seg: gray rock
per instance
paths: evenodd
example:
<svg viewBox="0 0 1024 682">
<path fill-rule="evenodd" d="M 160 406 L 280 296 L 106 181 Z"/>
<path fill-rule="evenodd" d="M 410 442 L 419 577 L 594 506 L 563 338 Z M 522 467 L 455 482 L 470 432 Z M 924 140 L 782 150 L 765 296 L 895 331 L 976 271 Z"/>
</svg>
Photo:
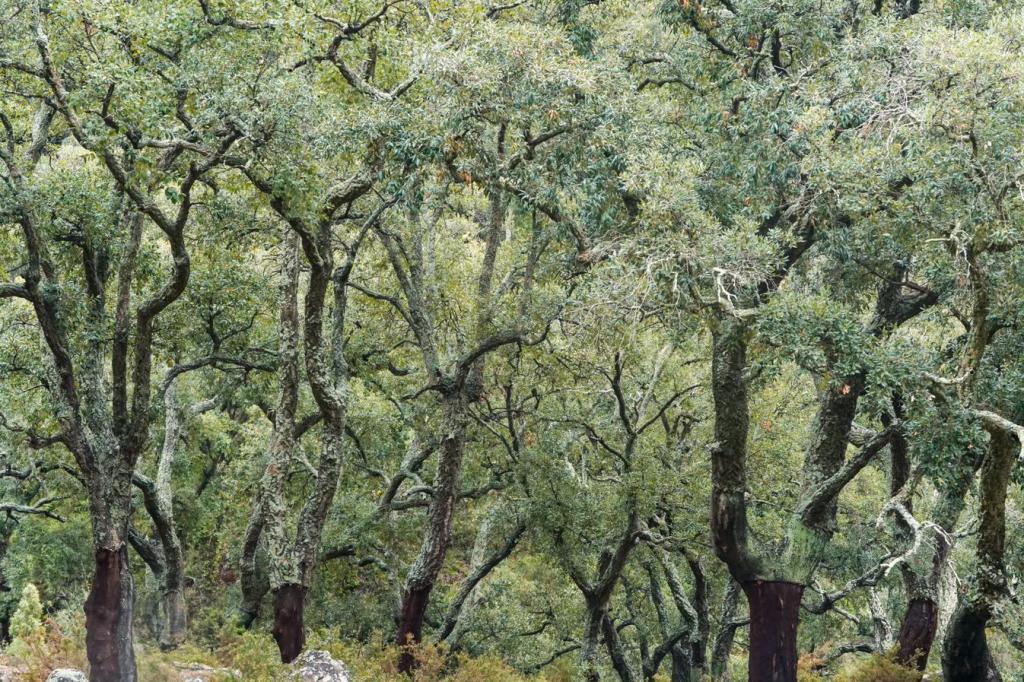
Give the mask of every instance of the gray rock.
<svg viewBox="0 0 1024 682">
<path fill-rule="evenodd" d="M 74 669 L 66 668 L 62 668 L 53 670 L 46 679 L 46 682 L 88 682 L 87 676 L 82 672 Z"/>
<path fill-rule="evenodd" d="M 347 668 L 343 663 L 332 658 L 328 652 L 318 650 L 304 652 L 295 662 L 296 669 L 292 674 L 292 680 L 304 682 L 352 682 L 351 676 Z"/>
</svg>

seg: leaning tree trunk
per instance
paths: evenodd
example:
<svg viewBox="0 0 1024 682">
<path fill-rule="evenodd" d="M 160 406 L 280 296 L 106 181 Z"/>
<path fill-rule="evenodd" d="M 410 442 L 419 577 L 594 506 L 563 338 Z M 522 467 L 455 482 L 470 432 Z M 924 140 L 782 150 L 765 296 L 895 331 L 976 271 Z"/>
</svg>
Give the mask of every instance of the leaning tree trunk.
<svg viewBox="0 0 1024 682">
<path fill-rule="evenodd" d="M 184 597 L 184 552 L 176 529 L 173 511 L 172 472 L 183 427 L 182 415 L 178 407 L 175 374 L 166 383 L 164 389 L 165 417 L 165 429 L 163 445 L 159 459 L 156 480 L 152 481 L 138 473 L 133 476 L 136 486 L 141 489 L 145 506 L 156 532 L 160 547 L 158 566 L 152 569 L 159 582 L 159 622 L 157 633 L 160 648 L 165 651 L 174 650 L 184 641 L 187 630 L 187 609 Z M 214 401 L 208 401 L 193 407 L 191 413 L 199 413 L 212 407 Z"/>
<path fill-rule="evenodd" d="M 1015 458 L 1015 439 L 1002 431 L 991 429 L 988 452 L 982 464 L 978 498 L 980 523 L 977 550 L 976 582 L 969 595 L 964 598 L 954 615 L 945 637 L 942 661 L 945 682 L 993 682 L 1002 679 L 993 663 L 986 636 L 986 629 L 998 603 L 1006 595 L 1005 554 L 1005 529 L 1006 497 L 1010 474 Z"/>
<path fill-rule="evenodd" d="M 636 677 L 625 654 L 618 631 L 612 618 L 606 612 L 602 621 L 602 630 L 606 646 L 612 666 L 621 682 L 636 682 Z"/>
<path fill-rule="evenodd" d="M 416 560 L 409 572 L 401 604 L 396 640 L 399 645 L 421 642 L 422 627 L 430 595 L 442 566 L 450 542 L 452 521 L 458 494 L 458 487 L 468 418 L 467 414 L 466 397 L 461 390 L 443 398 L 442 440 L 440 445 L 437 471 L 434 483 L 434 492 L 428 512 L 425 536 Z M 405 650 L 399 660 L 398 669 L 402 672 L 410 672 L 416 663 L 411 651 Z"/>
<path fill-rule="evenodd" d="M 263 527 L 262 511 L 258 501 L 251 515 L 243 539 L 240 566 L 240 579 L 241 601 L 239 608 L 238 624 L 246 630 L 250 629 L 258 616 L 263 599 L 270 590 L 268 573 L 264 566 L 262 571 L 259 560 L 259 545 Z"/>
</svg>

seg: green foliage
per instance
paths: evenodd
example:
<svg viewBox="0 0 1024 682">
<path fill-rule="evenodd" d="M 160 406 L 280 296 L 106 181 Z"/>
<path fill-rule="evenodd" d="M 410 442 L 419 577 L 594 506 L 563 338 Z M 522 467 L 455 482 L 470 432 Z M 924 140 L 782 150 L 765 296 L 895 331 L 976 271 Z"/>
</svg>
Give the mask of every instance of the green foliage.
<svg viewBox="0 0 1024 682">
<path fill-rule="evenodd" d="M 919 682 L 924 677 L 921 672 L 899 665 L 893 660 L 891 655 L 871 654 L 840 670 L 834 679 L 838 682 Z"/>
<path fill-rule="evenodd" d="M 335 365 L 346 370 L 344 467 L 329 511 L 305 613 L 312 646 L 327 648 L 363 679 L 396 680 L 391 639 L 397 602 L 424 538 L 426 509 L 436 500 L 442 394 L 472 384 L 450 546 L 431 594 L 417 680 L 572 680 L 589 598 L 584 596 L 619 546 L 629 553 L 605 604 L 636 677 L 660 642 L 690 621 L 699 581 L 688 560 L 698 557 L 706 578 L 708 639 L 725 625 L 717 609 L 731 577 L 710 546 L 709 517 L 723 412 L 712 396 L 712 337 L 726 325 L 741 329 L 729 342 L 745 351 L 745 452 L 719 469 L 738 469 L 751 549 L 773 571 L 786 551 L 806 557 L 806 605 L 906 551 L 908 536 L 885 506 L 894 492 L 892 448 L 883 449 L 841 490 L 814 536 L 792 517 L 811 489 L 853 457 L 849 423 L 877 433 L 899 418 L 914 476 L 911 511 L 929 528 L 957 489 L 966 511 L 943 523 L 957 540 L 951 560 L 962 578 L 979 567 L 975 474 L 990 441 L 978 409 L 1024 423 L 1024 192 L 1024 70 L 1021 3 L 945 0 L 900 18 L 897 2 L 714 0 L 591 0 L 264 3 L 247 0 L 28 3 L 0 0 L 0 85 L 4 89 L 0 203 L 0 504 L 0 586 L 39 585 L 55 621 L 43 628 L 38 594 L 30 617 L 13 590 L 0 598 L 16 638 L 9 651 L 40 675 L 50 660 L 83 663 L 81 609 L 92 570 L 90 543 L 115 525 L 117 541 L 158 549 L 162 537 L 129 473 L 95 479 L 78 440 L 104 454 L 101 469 L 121 460 L 125 425 L 115 419 L 113 342 L 119 314 L 127 315 L 127 402 L 153 397 L 136 415 L 143 435 L 135 472 L 155 480 L 166 421 L 161 391 L 175 367 L 184 427 L 171 477 L 175 529 L 183 547 L 190 636 L 178 652 L 157 653 L 147 631 L 138 633 L 142 679 L 170 678 L 174 661 L 194 661 L 260 680 L 284 676 L 269 630 L 269 597 L 252 631 L 237 631 L 241 546 L 266 460 L 280 388 L 277 287 L 283 229 L 304 234 L 302 297 L 317 248 L 330 249 L 339 282 L 345 259 L 355 257 L 349 281 L 303 312 L 340 343 Z M 303 346 L 297 419 L 304 429 L 284 480 L 289 535 L 314 488 L 324 432 Z M 800 651 L 865 636 L 875 605 L 860 588 L 823 614 L 802 614 Z M 141 362 L 139 317 L 185 262 L 155 212 L 181 217 L 189 280 L 153 325 L 152 363 Z M 456 654 L 434 638 L 465 581 L 521 521 L 527 527 L 509 554 L 480 581 L 459 616 Z M 937 543 L 930 537 L 872 588 L 889 620 L 897 623 L 907 598 L 899 574 L 929 572 Z M 863 381 L 863 392 L 840 417 L 830 462 L 816 460 L 822 404 Z M 1012 607 L 997 603 L 989 630 L 1004 668 L 1020 667 L 1020 656 L 996 629 L 1020 642 L 1024 624 Z M 846 661 L 830 680 L 915 680 L 886 657 Z M 929 304 L 897 325 L 872 327 L 884 298 L 929 294 Z M 164 589 L 158 572 L 132 553 L 140 616 Z M 45 34 L 69 98 L 60 111 L 40 64 L 39 30 Z M 53 362 L 68 356 L 76 400 L 62 400 Z M 1007 496 L 1007 529 L 1020 525 L 1022 468 Z M 1008 533 L 1006 571 L 1012 585 L 1021 578 L 1021 542 Z M 365 195 L 332 204 L 351 177 L 371 183 Z M 117 487 L 126 506 L 113 522 L 100 509 Z M 466 355 L 503 333 L 517 338 L 484 350 L 460 376 Z M 39 258 L 46 260 L 36 301 L 23 297 Z M 734 680 L 747 672 L 738 644 L 729 659 Z M 134 263 L 129 247 L 138 211 L 145 211 Z M 431 445 L 432 455 L 410 464 L 417 445 Z M 806 657 L 801 680 L 824 662 Z M 32 254 L 32 226 L 45 248 Z M 310 230 L 327 225 L 319 247 Z"/>
</svg>

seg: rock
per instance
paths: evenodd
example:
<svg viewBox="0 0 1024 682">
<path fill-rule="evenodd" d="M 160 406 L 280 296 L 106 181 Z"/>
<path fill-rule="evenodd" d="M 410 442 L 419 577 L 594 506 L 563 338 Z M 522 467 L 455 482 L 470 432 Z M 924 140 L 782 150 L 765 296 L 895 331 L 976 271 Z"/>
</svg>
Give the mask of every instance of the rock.
<svg viewBox="0 0 1024 682">
<path fill-rule="evenodd" d="M 74 669 L 66 668 L 60 668 L 52 671 L 46 679 L 46 682 L 88 682 L 87 676 L 82 672 Z"/>
<path fill-rule="evenodd" d="M 296 669 L 292 674 L 292 679 L 298 682 L 353 682 L 346 666 L 342 662 L 335 660 L 328 652 L 317 650 L 304 652 L 295 662 Z"/>
</svg>

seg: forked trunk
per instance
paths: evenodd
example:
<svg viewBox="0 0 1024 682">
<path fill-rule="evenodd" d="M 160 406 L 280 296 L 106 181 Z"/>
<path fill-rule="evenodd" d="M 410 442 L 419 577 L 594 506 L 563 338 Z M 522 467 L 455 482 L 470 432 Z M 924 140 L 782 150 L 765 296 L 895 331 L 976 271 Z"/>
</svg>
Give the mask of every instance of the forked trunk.
<svg viewBox="0 0 1024 682">
<path fill-rule="evenodd" d="M 799 622 L 800 607 L 804 586 L 795 583 L 755 580 L 742 584 L 748 599 L 750 616 L 749 649 L 749 682 L 795 682 L 797 678 L 797 633 Z"/>
<path fill-rule="evenodd" d="M 274 590 L 274 625 L 272 633 L 279 649 L 282 663 L 290 663 L 296 659 L 303 650 L 305 642 L 304 624 L 303 619 L 306 588 L 300 585 L 288 583 Z"/>
<path fill-rule="evenodd" d="M 416 660 L 409 646 L 420 642 L 425 614 L 433 584 L 427 586 L 408 589 L 403 596 L 400 618 L 396 640 L 399 645 L 404 647 L 398 663 L 398 671 L 405 673 L 410 672 L 416 665 Z"/>
<path fill-rule="evenodd" d="M 95 555 L 95 572 L 90 592 L 84 606 L 86 621 L 86 646 L 90 669 L 90 682 L 133 682 L 137 680 L 132 637 L 133 584 L 128 562 L 127 546 L 123 545 L 117 549 L 97 548 Z"/>
<path fill-rule="evenodd" d="M 925 598 L 911 599 L 908 606 L 899 632 L 896 653 L 896 661 L 902 665 L 924 671 L 936 633 L 938 621 L 938 612 L 937 605 L 934 600 Z"/>
</svg>

